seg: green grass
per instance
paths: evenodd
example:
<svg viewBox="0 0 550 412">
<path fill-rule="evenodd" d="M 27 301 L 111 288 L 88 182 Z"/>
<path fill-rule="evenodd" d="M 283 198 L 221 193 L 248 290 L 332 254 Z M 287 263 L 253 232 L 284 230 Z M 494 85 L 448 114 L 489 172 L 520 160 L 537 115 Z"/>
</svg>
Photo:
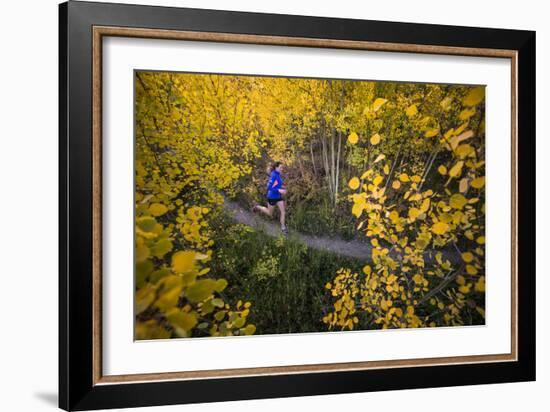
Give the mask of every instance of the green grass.
<svg viewBox="0 0 550 412">
<path fill-rule="evenodd" d="M 338 236 L 346 240 L 351 240 L 356 236 L 355 223 L 354 219 L 349 210 L 347 203 L 340 204 L 334 207 L 327 196 L 313 199 L 296 202 L 289 202 L 287 205 L 287 220 L 289 227 L 296 231 L 306 234 L 310 234 L 318 236 Z"/>
<path fill-rule="evenodd" d="M 290 237 L 274 238 L 241 225 L 229 224 L 224 221 L 217 234 L 213 260 L 211 266 L 213 273 L 228 280 L 230 286 L 223 292 L 228 301 L 235 302 L 239 299 L 253 303 L 249 320 L 257 326 L 256 334 L 296 333 L 326 331 L 327 327 L 322 322 L 322 318 L 331 307 L 328 291 L 324 287 L 327 282 L 333 279 L 337 270 L 344 266 L 358 271 L 362 266 L 360 261 L 311 249 Z"/>
</svg>

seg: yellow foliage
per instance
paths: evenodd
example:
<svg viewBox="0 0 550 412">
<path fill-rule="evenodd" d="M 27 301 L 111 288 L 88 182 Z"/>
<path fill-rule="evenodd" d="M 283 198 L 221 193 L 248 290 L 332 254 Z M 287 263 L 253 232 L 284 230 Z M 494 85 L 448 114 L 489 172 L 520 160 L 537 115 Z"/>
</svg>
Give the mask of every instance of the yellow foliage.
<svg viewBox="0 0 550 412">
<path fill-rule="evenodd" d="M 409 106 L 406 110 L 406 115 L 409 117 L 413 117 L 418 113 L 417 106 L 413 104 L 414 105 Z"/>
<path fill-rule="evenodd" d="M 449 176 L 452 177 L 457 177 L 461 175 L 463 164 L 464 166 L 464 161 L 458 161 L 449 171 Z"/>
<path fill-rule="evenodd" d="M 372 106 L 373 106 L 373 110 L 376 112 L 377 111 L 387 102 L 387 99 L 381 98 L 377 98 L 374 102 Z"/>
<path fill-rule="evenodd" d="M 480 103 L 485 97 L 485 87 L 481 86 L 479 86 L 469 91 L 467 95 L 465 96 L 463 100 L 463 104 L 467 106 L 474 106 Z"/>
<path fill-rule="evenodd" d="M 471 182 L 471 186 L 476 189 L 481 189 L 485 184 L 485 177 L 483 176 L 481 177 L 476 178 Z"/>
<path fill-rule="evenodd" d="M 358 189 L 360 184 L 360 180 L 356 177 L 353 177 L 349 182 L 348 184 L 351 189 L 354 190 Z"/>
<path fill-rule="evenodd" d="M 438 222 L 438 223 L 433 224 L 431 228 L 432 232 L 436 234 L 441 235 L 445 234 L 450 228 L 450 226 L 446 223 L 442 222 Z"/>
<path fill-rule="evenodd" d="M 353 145 L 355 145 L 358 141 L 358 137 L 357 133 L 353 132 L 348 136 L 348 142 Z"/>
<path fill-rule="evenodd" d="M 165 214 L 168 210 L 168 209 L 164 204 L 158 203 L 154 203 L 150 205 L 149 209 L 150 213 L 154 216 L 161 216 Z"/>
</svg>

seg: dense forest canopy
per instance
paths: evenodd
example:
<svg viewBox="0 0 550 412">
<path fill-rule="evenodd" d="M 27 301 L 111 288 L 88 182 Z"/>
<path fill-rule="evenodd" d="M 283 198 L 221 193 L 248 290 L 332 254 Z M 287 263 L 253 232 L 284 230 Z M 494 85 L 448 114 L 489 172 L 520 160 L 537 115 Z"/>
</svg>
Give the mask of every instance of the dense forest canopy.
<svg viewBox="0 0 550 412">
<path fill-rule="evenodd" d="M 484 324 L 485 290 L 484 244 L 485 216 L 485 166 L 484 87 L 451 85 L 153 72 L 135 72 L 136 265 L 136 339 L 385 328 Z M 274 160 L 284 163 L 290 237 L 273 239 L 232 221 L 223 204 L 229 198 L 247 208 L 264 198 L 267 165 Z M 349 259 L 309 249 L 292 237 L 292 232 L 363 242 L 370 255 L 365 260 Z"/>
</svg>

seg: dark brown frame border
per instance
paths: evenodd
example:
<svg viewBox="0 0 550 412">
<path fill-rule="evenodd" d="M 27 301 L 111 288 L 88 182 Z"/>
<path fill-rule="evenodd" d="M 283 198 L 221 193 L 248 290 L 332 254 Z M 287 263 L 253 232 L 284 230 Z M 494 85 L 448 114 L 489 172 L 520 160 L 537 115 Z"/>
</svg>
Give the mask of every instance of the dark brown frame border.
<svg viewBox="0 0 550 412">
<path fill-rule="evenodd" d="M 60 407 L 73 410 L 307 395 L 533 380 L 535 376 L 535 216 L 534 209 L 535 187 L 535 32 L 295 16 L 81 2 L 72 1 L 60 5 L 59 47 L 60 121 L 60 237 L 59 241 L 60 355 Z M 512 200 L 512 331 L 512 354 L 499 355 L 300 366 L 136 375 L 101 376 L 101 232 L 101 87 L 101 36 L 121 36 L 311 47 L 321 47 L 512 58 Z"/>
</svg>

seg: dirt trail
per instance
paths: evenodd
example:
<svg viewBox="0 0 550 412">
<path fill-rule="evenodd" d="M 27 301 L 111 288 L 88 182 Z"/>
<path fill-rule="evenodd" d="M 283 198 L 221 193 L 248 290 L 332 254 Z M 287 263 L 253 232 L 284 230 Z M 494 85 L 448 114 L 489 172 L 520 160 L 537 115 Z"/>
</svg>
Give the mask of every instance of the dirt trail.
<svg viewBox="0 0 550 412">
<path fill-rule="evenodd" d="M 290 231 L 289 237 L 299 241 L 314 249 L 325 251 L 344 256 L 370 261 L 372 246 L 368 243 L 355 240 L 351 241 L 346 241 L 339 238 L 314 236 Z M 247 210 L 236 202 L 230 200 L 225 198 L 224 206 L 236 222 L 243 224 L 262 231 L 268 235 L 274 237 L 283 236 L 281 232 L 279 222 L 275 219 L 271 220 Z M 461 262 L 460 255 L 451 249 L 443 251 L 444 259 L 448 259 L 453 263 Z M 431 253 L 426 252 L 426 261 L 432 260 Z"/>
<path fill-rule="evenodd" d="M 320 237 L 290 231 L 289 237 L 297 240 L 314 249 L 325 251 L 345 256 L 361 259 L 370 259 L 371 253 L 371 246 L 365 242 L 353 241 L 347 241 L 338 238 Z M 270 236 L 277 237 L 282 236 L 280 226 L 277 219 L 269 220 L 244 208 L 235 202 L 225 199 L 225 207 L 230 213 L 235 221 L 265 232 Z"/>
</svg>

